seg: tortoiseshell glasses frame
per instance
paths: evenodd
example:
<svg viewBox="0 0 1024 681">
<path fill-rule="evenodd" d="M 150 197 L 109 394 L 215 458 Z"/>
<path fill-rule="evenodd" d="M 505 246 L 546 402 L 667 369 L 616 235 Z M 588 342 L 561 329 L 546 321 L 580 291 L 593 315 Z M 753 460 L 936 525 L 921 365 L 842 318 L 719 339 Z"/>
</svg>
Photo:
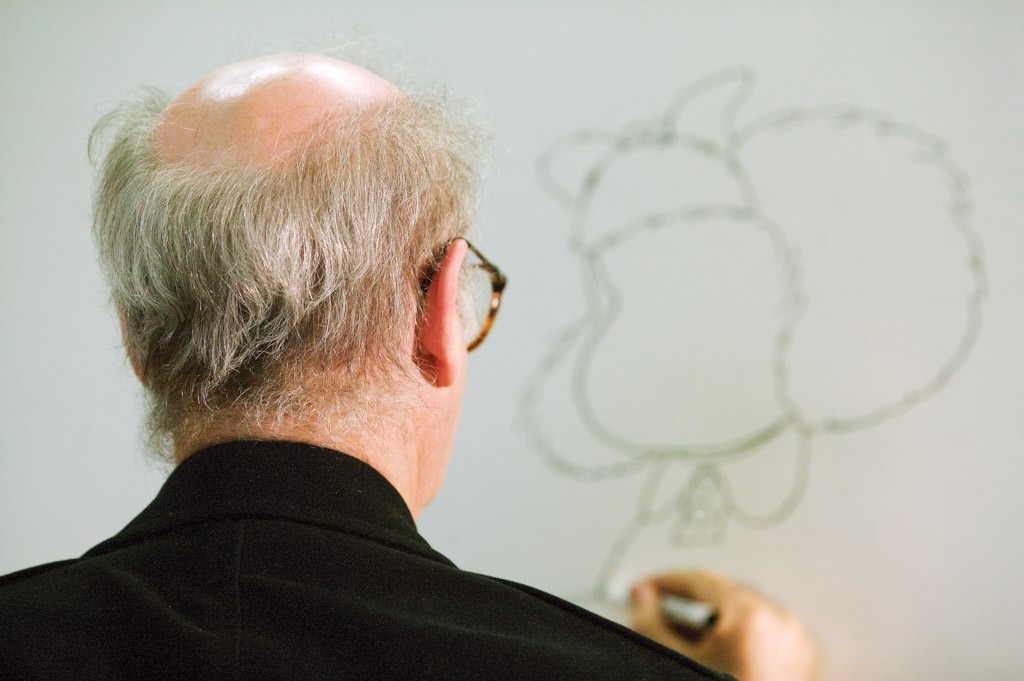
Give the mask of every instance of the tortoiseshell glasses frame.
<svg viewBox="0 0 1024 681">
<path fill-rule="evenodd" d="M 479 330 L 471 342 L 467 346 L 467 351 L 471 351 L 479 347 L 491 330 L 501 304 L 502 295 L 507 282 L 507 278 L 496 265 L 486 258 L 469 240 L 462 237 L 457 237 L 444 244 L 437 259 L 425 277 L 421 278 L 421 290 L 425 294 L 440 263 L 451 244 L 460 239 L 466 242 L 469 251 L 479 259 L 478 263 L 464 264 L 463 267 L 473 267 L 481 269 L 488 275 L 491 285 L 491 294 L 486 317 L 483 321 Z"/>
<path fill-rule="evenodd" d="M 483 322 L 479 331 L 476 336 L 467 346 L 467 351 L 472 351 L 482 343 L 489 333 L 499 310 L 503 292 L 507 283 L 507 279 L 497 266 L 490 261 L 468 240 L 464 239 L 469 249 L 481 262 L 468 265 L 479 268 L 488 273 L 491 283 L 491 294 L 487 316 Z"/>
</svg>

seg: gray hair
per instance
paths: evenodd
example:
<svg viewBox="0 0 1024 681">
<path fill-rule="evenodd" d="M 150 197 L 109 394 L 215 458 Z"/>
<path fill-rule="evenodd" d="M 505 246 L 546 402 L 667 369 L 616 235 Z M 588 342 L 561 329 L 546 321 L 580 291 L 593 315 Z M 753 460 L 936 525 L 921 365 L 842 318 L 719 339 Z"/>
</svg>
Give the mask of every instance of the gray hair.
<svg viewBox="0 0 1024 681">
<path fill-rule="evenodd" d="M 281 418 L 288 414 L 308 413 L 322 397 L 317 380 L 331 373 L 330 396 L 356 403 L 408 365 L 415 318 L 419 312 L 421 279 L 445 243 L 468 232 L 474 220 L 479 182 L 478 160 L 482 136 L 472 119 L 438 96 L 410 96 L 343 115 L 329 115 L 285 162 L 268 167 L 163 162 L 154 147 L 153 132 L 168 101 L 164 94 L 149 89 L 101 119 L 89 140 L 90 158 L 101 167 L 95 192 L 93 231 L 114 302 L 125 323 L 127 349 L 138 366 L 149 397 L 150 439 L 168 442 L 188 425 L 222 411 Z"/>
</svg>

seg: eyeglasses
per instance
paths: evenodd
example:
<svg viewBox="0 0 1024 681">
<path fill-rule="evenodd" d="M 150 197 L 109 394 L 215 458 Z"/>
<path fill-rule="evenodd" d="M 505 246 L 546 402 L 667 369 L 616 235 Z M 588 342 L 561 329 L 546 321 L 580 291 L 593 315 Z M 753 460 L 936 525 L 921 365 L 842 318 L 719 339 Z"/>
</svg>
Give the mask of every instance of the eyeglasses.
<svg viewBox="0 0 1024 681">
<path fill-rule="evenodd" d="M 482 343 L 492 327 L 500 306 L 503 291 L 508 280 L 498 268 L 467 240 L 465 240 L 469 250 L 460 272 L 460 280 L 464 308 L 462 317 L 467 338 L 467 351 L 472 351 Z"/>
<path fill-rule="evenodd" d="M 449 246 L 457 239 L 464 239 L 469 249 L 459 273 L 459 305 L 458 309 L 464 332 L 468 351 L 472 351 L 482 343 L 489 333 L 499 309 L 502 296 L 507 280 L 498 267 L 488 260 L 472 243 L 460 236 L 448 242 L 443 246 L 437 259 L 425 277 L 421 279 L 421 291 L 425 294 Z"/>
</svg>

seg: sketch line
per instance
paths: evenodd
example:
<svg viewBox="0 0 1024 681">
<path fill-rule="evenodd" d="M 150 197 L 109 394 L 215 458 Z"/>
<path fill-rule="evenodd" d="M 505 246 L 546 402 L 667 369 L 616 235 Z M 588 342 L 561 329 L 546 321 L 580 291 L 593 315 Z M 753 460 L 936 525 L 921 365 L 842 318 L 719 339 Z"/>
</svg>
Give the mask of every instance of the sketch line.
<svg viewBox="0 0 1024 681">
<path fill-rule="evenodd" d="M 740 122 L 740 114 L 757 82 L 751 69 L 734 67 L 682 87 L 663 113 L 650 119 L 630 122 L 616 131 L 582 130 L 555 142 L 538 160 L 538 182 L 568 210 L 568 251 L 577 259 L 585 298 L 583 314 L 559 334 L 527 381 L 517 417 L 532 445 L 554 471 L 582 481 L 605 482 L 623 476 L 646 473 L 632 515 L 616 535 L 598 572 L 595 592 L 605 595 L 639 534 L 650 528 L 667 524 L 666 546 L 723 542 L 729 522 L 757 530 L 779 525 L 793 513 L 806 494 L 816 443 L 827 437 L 872 428 L 902 415 L 941 392 L 964 365 L 981 331 L 988 284 L 982 241 L 970 222 L 973 211 L 968 173 L 949 155 L 947 142 L 933 134 L 879 111 L 850 104 L 783 108 Z M 837 136 L 860 132 L 879 145 L 899 145 L 913 166 L 945 177 L 944 226 L 957 234 L 969 280 L 961 303 L 967 308 L 963 328 L 945 359 L 927 376 L 889 398 L 854 413 L 809 418 L 791 386 L 794 338 L 815 298 L 805 282 L 799 244 L 789 227 L 768 215 L 758 196 L 756 179 L 744 161 L 745 150 L 754 140 L 779 138 L 816 125 Z M 735 224 L 770 241 L 778 273 L 777 325 L 768 355 L 778 417 L 718 442 L 648 442 L 618 431 L 603 419 L 593 402 L 596 357 L 628 301 L 621 283 L 615 281 L 608 267 L 625 244 L 669 230 L 683 230 L 714 222 Z M 616 164 L 638 151 L 669 149 L 723 169 L 735 192 L 733 201 L 712 198 L 692 200 L 670 210 L 650 210 L 592 235 L 592 209 Z M 770 512 L 754 513 L 736 497 L 727 469 L 778 441 L 787 432 L 797 437 L 793 477 L 779 504 Z M 691 108 L 717 93 L 726 95 L 717 123 L 717 139 L 679 127 Z M 543 405 L 547 398 L 569 403 L 582 434 L 566 444 L 556 441 L 560 424 L 545 423 Z M 671 503 L 656 509 L 651 505 L 661 482 L 675 466 L 685 466 L 690 473 Z M 586 170 L 574 180 L 559 178 L 554 165 L 561 156 L 585 150 L 590 155 Z"/>
</svg>

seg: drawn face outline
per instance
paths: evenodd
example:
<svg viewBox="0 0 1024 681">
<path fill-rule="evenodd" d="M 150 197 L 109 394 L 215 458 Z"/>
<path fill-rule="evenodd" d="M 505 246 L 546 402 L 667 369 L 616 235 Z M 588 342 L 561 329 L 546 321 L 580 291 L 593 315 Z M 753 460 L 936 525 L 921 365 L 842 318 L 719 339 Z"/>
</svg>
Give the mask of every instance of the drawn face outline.
<svg viewBox="0 0 1024 681">
<path fill-rule="evenodd" d="M 736 113 L 754 85 L 751 72 L 737 69 L 714 75 L 683 89 L 663 118 L 631 124 L 618 133 L 585 130 L 556 143 L 539 161 L 540 179 L 551 195 L 563 203 L 570 213 L 569 252 L 578 259 L 586 297 L 586 312 L 562 332 L 529 381 L 519 411 L 533 445 L 553 469 L 581 480 L 598 482 L 646 470 L 635 514 L 613 543 L 598 577 L 598 593 L 604 592 L 638 531 L 649 524 L 675 519 L 671 534 L 685 544 L 695 522 L 718 518 L 722 527 L 710 527 L 712 544 L 724 538 L 724 523 L 730 521 L 761 530 L 781 523 L 797 508 L 806 490 L 814 441 L 821 436 L 868 428 L 897 417 L 938 393 L 965 362 L 980 332 L 982 306 L 988 290 L 980 240 L 970 223 L 971 206 L 966 173 L 948 156 L 944 141 L 887 115 L 850 105 L 775 111 L 736 126 Z M 685 137 L 694 152 L 715 155 L 734 175 L 741 199 L 736 205 L 695 208 L 688 218 L 707 217 L 713 210 L 732 211 L 734 216 L 765 221 L 769 229 L 778 228 L 781 259 L 786 265 L 786 313 L 775 337 L 774 348 L 781 420 L 746 439 L 709 448 L 652 448 L 603 436 L 599 420 L 586 416 L 585 363 L 578 348 L 600 343 L 600 327 L 615 320 L 606 307 L 607 283 L 601 280 L 601 265 L 613 246 L 629 237 L 630 225 L 588 242 L 586 211 L 606 169 L 626 150 L 647 144 L 672 143 L 681 138 L 668 128 L 678 113 L 695 98 L 723 86 L 734 86 L 721 112 L 720 143 L 710 137 Z M 792 339 L 807 305 L 807 295 L 801 288 L 799 263 L 782 230 L 758 209 L 755 187 L 741 160 L 744 146 L 762 135 L 779 134 L 808 123 L 826 123 L 838 130 L 867 128 L 882 138 L 900 139 L 914 148 L 913 160 L 942 173 L 949 190 L 948 222 L 963 240 L 971 282 L 967 292 L 968 320 L 953 352 L 928 381 L 908 388 L 902 396 L 863 414 L 814 422 L 804 418 L 787 385 Z M 795 466 L 791 487 L 776 508 L 765 513 L 754 513 L 742 508 L 720 466 L 750 455 L 785 432 L 795 436 Z M 573 404 L 595 443 L 622 456 L 620 461 L 588 464 L 574 462 L 545 431 L 536 411 L 547 375 L 554 375 L 567 361 L 573 365 Z M 577 186 L 560 185 L 550 173 L 552 156 L 574 144 L 594 147 L 593 161 Z M 688 482 L 660 506 L 654 502 L 664 475 L 673 463 L 690 463 Z"/>
</svg>

